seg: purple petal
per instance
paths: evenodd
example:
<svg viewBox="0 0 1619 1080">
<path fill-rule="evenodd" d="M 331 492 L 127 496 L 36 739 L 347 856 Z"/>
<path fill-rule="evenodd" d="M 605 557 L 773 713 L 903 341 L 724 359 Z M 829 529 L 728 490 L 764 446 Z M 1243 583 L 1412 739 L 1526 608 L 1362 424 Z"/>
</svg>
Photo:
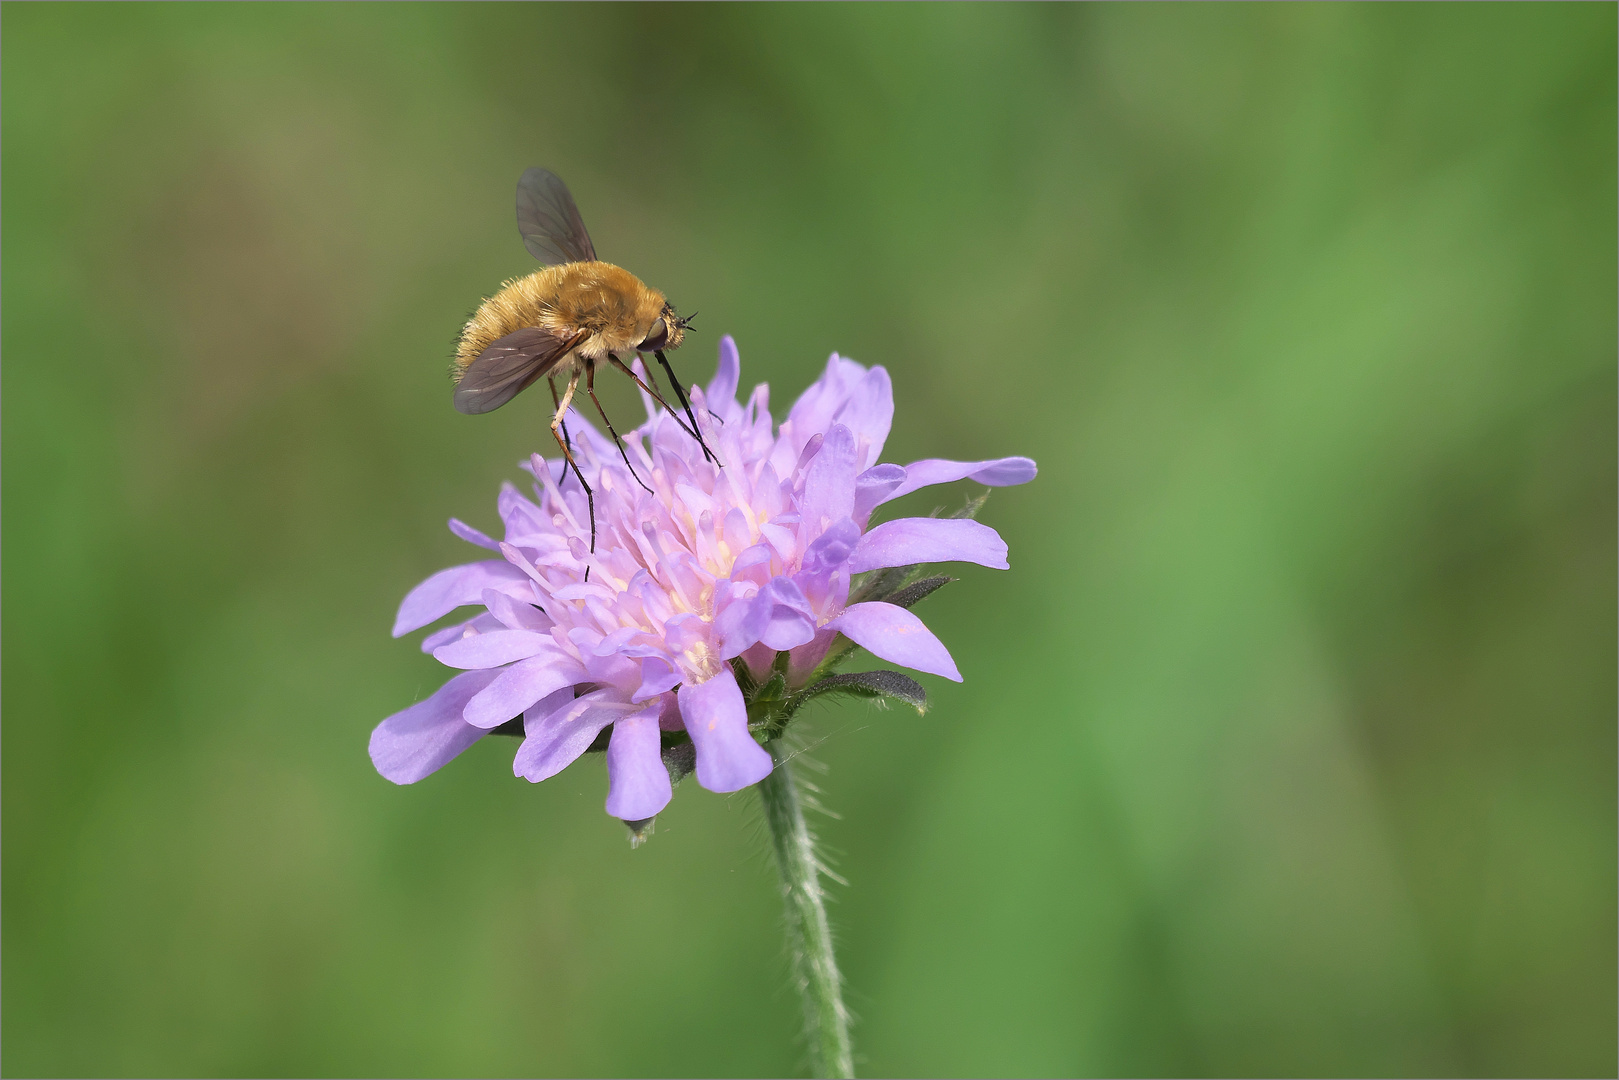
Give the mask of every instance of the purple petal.
<svg viewBox="0 0 1619 1080">
<path fill-rule="evenodd" d="M 455 518 L 451 518 L 448 522 L 449 530 L 459 538 L 490 550 L 499 551 L 498 543 L 487 535 Z"/>
<path fill-rule="evenodd" d="M 584 667 L 591 681 L 605 687 L 612 686 L 626 691 L 639 685 L 641 681 L 641 665 L 639 660 L 617 653 L 605 655 L 586 653 L 584 657 Z"/>
<path fill-rule="evenodd" d="M 855 438 L 859 468 L 866 468 L 877 462 L 890 431 L 894 409 L 891 380 L 885 369 L 879 365 L 866 372 L 852 391 L 850 399 L 838 413 L 836 419 L 850 428 Z"/>
<path fill-rule="evenodd" d="M 558 691 L 539 706 L 526 711 L 524 719 L 525 739 L 514 759 L 514 774 L 534 782 L 542 781 L 559 772 L 585 752 L 602 728 L 640 707 L 617 701 L 610 697 L 613 691 L 597 691 L 569 701 L 567 695 L 572 691 Z"/>
<path fill-rule="evenodd" d="M 840 567 L 846 562 L 861 540 L 860 527 L 851 519 L 845 518 L 830 525 L 807 549 L 801 562 L 801 573 L 814 574 L 825 574 Z"/>
<path fill-rule="evenodd" d="M 784 425 L 791 425 L 799 440 L 800 448 L 812 433 L 824 431 L 848 400 L 851 393 L 868 372 L 863 366 L 832 353 L 821 377 L 801 394 L 790 410 Z"/>
<path fill-rule="evenodd" d="M 503 624 L 488 612 L 484 612 L 465 622 L 445 627 L 426 636 L 421 644 L 421 651 L 430 655 L 438 648 L 469 635 L 501 629 Z M 486 590 L 485 596 L 492 594 L 492 590 Z"/>
<path fill-rule="evenodd" d="M 664 642 L 670 656 L 678 656 L 708 642 L 710 633 L 708 624 L 697 614 L 689 612 L 682 612 L 666 620 L 664 624 Z"/>
<path fill-rule="evenodd" d="M 807 469 L 809 464 L 818 453 L 826 438 L 826 433 L 822 431 L 817 431 L 810 436 L 801 447 L 797 460 L 793 467 L 786 475 L 790 477 Z"/>
<path fill-rule="evenodd" d="M 395 638 L 434 621 L 458 607 L 480 602 L 483 590 L 488 588 L 527 599 L 532 598 L 526 575 L 518 568 L 503 560 L 491 560 L 449 568 L 436 573 L 413 589 L 401 604 L 392 633 Z"/>
<path fill-rule="evenodd" d="M 787 676 L 789 685 L 801 685 L 824 658 L 830 646 L 837 636 L 836 630 L 828 626 L 817 631 L 814 638 L 808 643 L 791 650 L 789 657 L 789 667 Z"/>
<path fill-rule="evenodd" d="M 683 685 L 677 695 L 686 728 L 696 748 L 696 776 L 703 788 L 720 793 L 735 791 L 757 782 L 772 771 L 771 757 L 748 733 L 746 707 L 729 665 L 704 683 Z"/>
<path fill-rule="evenodd" d="M 857 477 L 856 490 L 852 515 L 856 521 L 863 525 L 876 507 L 891 497 L 891 493 L 906 480 L 906 469 L 892 464 L 880 464 L 868 469 Z"/>
<path fill-rule="evenodd" d="M 556 645 L 551 636 L 526 630 L 507 630 L 503 629 L 465 637 L 436 649 L 432 655 L 446 666 L 467 669 L 492 668 L 533 657 L 547 650 L 556 651 Z"/>
<path fill-rule="evenodd" d="M 497 678 L 469 701 L 463 713 L 466 722 L 482 728 L 494 728 L 523 712 L 544 697 L 564 687 L 586 681 L 588 675 L 576 661 L 558 659 L 556 653 L 547 653 L 515 664 L 501 670 Z"/>
<path fill-rule="evenodd" d="M 776 652 L 761 644 L 757 644 L 743 652 L 741 656 L 756 681 L 762 683 L 769 679 L 774 663 Z"/>
<path fill-rule="evenodd" d="M 882 501 L 890 501 L 923 487 L 968 478 L 988 486 L 1013 486 L 1028 482 L 1035 478 L 1037 471 L 1036 463 L 1027 457 L 1009 457 L 975 462 L 961 462 L 938 459 L 927 459 L 905 466 L 906 480 Z"/>
<path fill-rule="evenodd" d="M 904 608 L 881 602 L 869 602 L 850 606 L 837 618 L 826 624 L 881 659 L 960 682 L 962 678 L 947 650 L 916 616 Z"/>
<path fill-rule="evenodd" d="M 641 683 L 632 696 L 632 702 L 645 701 L 663 694 L 677 686 L 682 680 L 682 675 L 669 661 L 661 657 L 652 656 L 641 659 Z"/>
<path fill-rule="evenodd" d="M 769 623 L 773 602 L 761 592 L 748 599 L 734 600 L 718 613 L 714 622 L 714 630 L 721 642 L 721 658 L 727 660 L 738 655 L 755 644 Z"/>
<path fill-rule="evenodd" d="M 719 343 L 718 350 L 718 361 L 716 372 L 707 389 L 707 397 L 712 402 L 720 405 L 733 403 L 739 380 L 740 368 L 738 351 L 733 338 L 729 335 L 723 335 Z"/>
<path fill-rule="evenodd" d="M 848 561 L 861 536 L 860 528 L 851 518 L 844 518 L 827 529 L 805 552 L 799 572 L 791 578 L 802 590 L 807 602 L 803 610 L 810 615 L 807 633 L 787 642 L 772 638 L 763 640 L 780 648 L 792 648 L 802 644 L 813 634 L 816 618 L 814 613 L 833 613 L 841 609 L 846 601 L 849 578 Z M 837 601 L 829 605 L 835 595 Z"/>
<path fill-rule="evenodd" d="M 813 435 L 825 432 L 847 400 L 852 389 L 867 374 L 864 366 L 842 359 L 835 353 L 830 357 L 824 374 L 800 396 L 781 425 L 780 437 L 769 459 L 778 475 L 787 476 L 803 448 Z"/>
<path fill-rule="evenodd" d="M 397 784 L 414 783 L 437 770 L 486 734 L 486 730 L 465 723 L 461 716 L 467 702 L 497 676 L 495 671 L 473 671 L 455 675 L 429 698 L 387 718 L 374 730 L 368 747 L 378 773 Z"/>
<path fill-rule="evenodd" d="M 924 563 L 952 561 L 971 562 L 997 569 L 1007 569 L 1007 545 L 994 530 L 976 521 L 968 519 L 904 518 L 883 523 L 865 534 L 856 546 L 848 564 L 850 573 L 860 573 L 874 569 Z"/>
<path fill-rule="evenodd" d="M 523 629 L 539 631 L 548 631 L 555 624 L 546 613 L 529 603 L 517 600 L 495 590 L 485 590 L 481 598 L 492 617 L 509 629 Z"/>
<path fill-rule="evenodd" d="M 808 466 L 805 477 L 803 495 L 799 504 L 801 517 L 800 542 L 806 544 L 818 537 L 825 527 L 850 515 L 853 509 L 857 468 L 855 438 L 849 428 L 837 423 L 826 434 L 822 446 Z"/>
<path fill-rule="evenodd" d="M 552 530 L 553 526 L 547 516 L 531 501 L 508 482 L 503 484 L 497 500 L 497 510 L 504 524 L 507 541 L 518 536 L 527 536 Z"/>
<path fill-rule="evenodd" d="M 768 607 L 768 615 L 758 640 L 771 649 L 786 650 L 808 642 L 815 634 L 815 619 L 807 598 L 797 584 L 788 578 L 779 577 L 772 580 L 754 601 L 755 605 Z"/>
<path fill-rule="evenodd" d="M 606 802 L 606 813 L 624 820 L 635 821 L 651 818 L 660 812 L 672 798 L 672 787 L 668 772 L 661 760 L 659 721 L 663 703 L 655 701 L 650 707 L 615 721 L 607 752 L 609 791 Z"/>
</svg>

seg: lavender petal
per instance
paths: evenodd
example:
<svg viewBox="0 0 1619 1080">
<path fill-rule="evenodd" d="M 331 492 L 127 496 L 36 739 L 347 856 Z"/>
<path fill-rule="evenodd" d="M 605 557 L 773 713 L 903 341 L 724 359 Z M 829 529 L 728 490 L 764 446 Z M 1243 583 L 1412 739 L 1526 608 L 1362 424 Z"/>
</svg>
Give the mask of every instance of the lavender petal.
<svg viewBox="0 0 1619 1080">
<path fill-rule="evenodd" d="M 527 599 L 533 597 L 526 576 L 520 569 L 503 560 L 490 560 L 448 568 L 433 575 L 411 590 L 401 604 L 392 633 L 396 638 L 434 621 L 458 607 L 480 602 L 483 590 L 488 588 Z"/>
<path fill-rule="evenodd" d="M 618 719 L 614 723 L 607 753 L 609 788 L 606 804 L 606 813 L 624 820 L 637 821 L 653 817 L 667 805 L 672 797 L 672 783 L 661 757 L 659 722 L 662 702 L 654 702 L 651 707 Z"/>
<path fill-rule="evenodd" d="M 768 607 L 768 615 L 758 640 L 774 650 L 787 650 L 808 642 L 815 634 L 815 617 L 803 592 L 797 584 L 788 578 L 776 577 L 754 600 L 755 605 Z"/>
<path fill-rule="evenodd" d="M 430 655 L 438 648 L 467 636 L 502 629 L 501 622 L 488 612 L 484 612 L 462 623 L 454 624 L 428 634 L 421 643 L 421 651 Z M 493 590 L 485 590 L 485 596 L 489 595 Z"/>
<path fill-rule="evenodd" d="M 882 500 L 886 502 L 924 487 L 968 478 L 988 486 L 1013 486 L 1031 481 L 1037 474 L 1036 462 L 1026 457 L 1016 456 L 975 462 L 962 462 L 939 459 L 925 459 L 905 466 L 906 480 Z"/>
<path fill-rule="evenodd" d="M 509 629 L 516 630 L 522 629 L 538 631 L 547 631 L 555 624 L 545 612 L 525 601 L 520 601 L 495 590 L 485 590 L 481 598 L 492 617 Z"/>
<path fill-rule="evenodd" d="M 567 696 L 572 691 L 560 691 L 524 713 L 525 739 L 514 758 L 513 774 L 538 783 L 559 772 L 585 752 L 603 727 L 640 708 L 613 699 L 611 691 L 599 690 L 570 701 Z"/>
<path fill-rule="evenodd" d="M 455 675 L 430 697 L 387 718 L 374 729 L 369 745 L 370 756 L 378 772 L 396 784 L 414 783 L 433 773 L 488 732 L 484 729 L 467 724 L 461 716 L 468 701 L 499 674 L 494 671 L 472 671 Z"/>
<path fill-rule="evenodd" d="M 783 426 L 789 426 L 796 435 L 799 449 L 812 433 L 825 431 L 848 400 L 851 393 L 867 373 L 865 367 L 832 353 L 821 377 L 803 392 L 793 405 Z"/>
<path fill-rule="evenodd" d="M 698 781 L 706 789 L 721 793 L 735 791 L 757 782 L 771 772 L 771 756 L 749 735 L 745 705 L 731 669 L 725 665 L 717 675 L 700 684 L 684 684 L 678 692 L 679 706 L 688 732 L 696 748 Z"/>
<path fill-rule="evenodd" d="M 548 650 L 555 653 L 556 647 L 552 636 L 527 630 L 510 630 L 502 629 L 465 637 L 437 648 L 433 656 L 446 666 L 467 669 L 478 669 L 498 667 L 520 660 L 525 660 Z"/>
<path fill-rule="evenodd" d="M 800 543 L 805 545 L 817 538 L 828 525 L 850 516 L 853 509 L 857 466 L 855 437 L 849 428 L 837 423 L 827 433 L 819 451 L 808 465 L 800 507 L 801 520 Z"/>
<path fill-rule="evenodd" d="M 852 574 L 876 569 L 924 563 L 952 561 L 971 562 L 997 569 L 1007 569 L 1007 545 L 993 529 L 969 519 L 905 518 L 885 522 L 863 535 L 850 558 L 849 569 Z"/>
<path fill-rule="evenodd" d="M 891 379 L 883 367 L 875 366 L 866 372 L 854 388 L 848 401 L 838 413 L 836 420 L 849 427 L 855 438 L 859 468 L 866 469 L 877 462 L 890 431 L 894 409 Z"/>
<path fill-rule="evenodd" d="M 749 599 L 734 600 L 716 615 L 714 630 L 721 642 L 721 658 L 727 660 L 742 653 L 755 644 L 768 626 L 774 599 L 764 589 Z"/>
<path fill-rule="evenodd" d="M 892 497 L 892 492 L 905 482 L 907 471 L 899 466 L 891 464 L 879 464 L 868 469 L 857 477 L 852 517 L 863 526 L 877 506 Z"/>
<path fill-rule="evenodd" d="M 502 487 L 497 500 L 497 510 L 505 527 L 505 536 L 508 542 L 515 537 L 533 535 L 551 529 L 550 521 L 540 508 L 510 484 L 506 483 Z"/>
<path fill-rule="evenodd" d="M 866 374 L 866 368 L 832 353 L 822 376 L 801 394 L 780 426 L 780 436 L 768 459 L 779 476 L 788 477 L 803 448 L 817 433 L 825 433 L 847 401 L 852 390 Z"/>
<path fill-rule="evenodd" d="M 677 686 L 682 680 L 682 674 L 666 659 L 654 656 L 640 659 L 640 684 L 631 696 L 632 702 L 642 702 L 660 696 Z"/>
<path fill-rule="evenodd" d="M 707 398 L 718 406 L 733 403 L 740 376 L 740 366 L 738 349 L 733 338 L 729 335 L 724 335 L 720 340 L 718 348 L 718 361 L 715 375 L 708 385 Z"/>
<path fill-rule="evenodd" d="M 582 666 L 573 661 L 549 653 L 519 662 L 503 669 L 491 683 L 469 701 L 462 715 L 468 723 L 481 728 L 494 728 L 522 713 L 541 699 L 562 688 L 585 681 L 588 677 Z"/>
<path fill-rule="evenodd" d="M 453 517 L 448 520 L 448 526 L 451 532 L 459 538 L 476 545 L 494 551 L 499 551 L 498 542 L 482 532 Z"/>
<path fill-rule="evenodd" d="M 868 602 L 853 605 L 827 624 L 881 659 L 959 682 L 963 680 L 947 650 L 916 615 L 905 609 L 881 602 Z"/>
</svg>

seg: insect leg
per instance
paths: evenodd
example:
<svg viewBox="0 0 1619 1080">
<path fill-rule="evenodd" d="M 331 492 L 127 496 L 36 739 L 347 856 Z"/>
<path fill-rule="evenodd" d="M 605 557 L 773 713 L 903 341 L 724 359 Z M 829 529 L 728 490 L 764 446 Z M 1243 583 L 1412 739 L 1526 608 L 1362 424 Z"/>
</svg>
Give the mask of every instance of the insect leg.
<svg viewBox="0 0 1619 1080">
<path fill-rule="evenodd" d="M 693 412 L 680 383 L 662 350 L 657 350 L 654 354 L 667 373 L 674 387 L 677 396 L 691 423 L 691 430 L 703 451 L 706 458 L 712 461 L 719 467 L 723 467 L 716 456 L 711 452 L 702 436 Z"/>
<path fill-rule="evenodd" d="M 623 459 L 632 476 L 640 486 L 651 495 L 653 491 L 637 474 L 619 435 L 614 428 L 593 391 L 595 361 L 585 358 L 586 386 L 587 394 L 595 405 L 600 415 L 621 453 Z"/>
<path fill-rule="evenodd" d="M 585 480 L 560 430 L 563 425 L 563 417 L 576 390 L 579 379 L 579 373 L 576 369 L 571 376 L 566 392 L 562 396 L 550 426 L 554 437 L 562 449 L 567 464 L 572 467 L 575 476 L 586 495 L 590 521 L 591 538 L 590 551 L 594 553 L 596 545 L 596 525 L 594 517 L 593 491 Z M 585 579 L 588 580 L 589 569 L 587 566 Z"/>
<path fill-rule="evenodd" d="M 648 376 L 652 381 L 652 386 L 641 379 L 638 375 L 615 356 L 610 354 L 608 360 L 632 378 L 641 389 L 645 391 L 666 410 L 674 421 L 685 431 L 695 439 L 701 438 L 682 421 L 671 406 L 662 398 L 655 385 L 655 379 L 649 369 Z"/>
<path fill-rule="evenodd" d="M 562 416 L 566 409 L 560 403 L 557 389 L 553 376 L 549 376 L 548 380 L 554 404 L 557 410 L 557 415 Z M 565 450 L 572 445 L 569 437 L 564 418 L 561 427 Z"/>
</svg>

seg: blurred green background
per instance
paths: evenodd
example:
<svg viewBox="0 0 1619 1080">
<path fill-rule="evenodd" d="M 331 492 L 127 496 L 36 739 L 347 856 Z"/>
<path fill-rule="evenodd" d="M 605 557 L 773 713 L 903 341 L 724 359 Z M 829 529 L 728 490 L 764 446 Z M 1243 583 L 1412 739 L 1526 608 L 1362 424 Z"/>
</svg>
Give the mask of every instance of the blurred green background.
<svg viewBox="0 0 1619 1080">
<path fill-rule="evenodd" d="M 525 166 L 548 164 L 572 185 L 599 249 L 703 316 L 676 367 L 706 381 L 721 332 L 740 342 L 744 385 L 769 380 L 779 416 L 835 350 L 892 372 L 899 407 L 887 460 L 1032 454 L 1041 478 L 993 496 L 983 516 L 1011 543 L 1012 572 L 968 568 L 921 612 L 960 660 L 965 685 L 931 680 L 927 717 L 847 705 L 814 713 L 828 841 L 848 882 L 834 909 L 867 1074 L 1615 1074 L 1615 461 L 1615 6 L 131 6 L 4 6 L 4 1067 L 7 1074 L 785 1074 L 803 1065 L 755 796 L 716 797 L 687 782 L 640 851 L 606 814 L 600 757 L 536 787 L 511 777 L 513 741 L 490 739 L 421 785 L 397 789 L 374 774 L 365 747 L 373 724 L 437 687 L 444 669 L 387 633 L 397 601 L 427 573 L 476 556 L 443 528 L 450 515 L 492 528 L 497 485 L 548 438 L 537 400 L 474 419 L 453 412 L 444 370 L 460 320 L 504 278 L 533 268 L 513 227 L 513 185 Z M 911 497 L 900 513 L 962 498 L 964 486 Z M 609 410 L 639 406 L 611 379 Z"/>
</svg>

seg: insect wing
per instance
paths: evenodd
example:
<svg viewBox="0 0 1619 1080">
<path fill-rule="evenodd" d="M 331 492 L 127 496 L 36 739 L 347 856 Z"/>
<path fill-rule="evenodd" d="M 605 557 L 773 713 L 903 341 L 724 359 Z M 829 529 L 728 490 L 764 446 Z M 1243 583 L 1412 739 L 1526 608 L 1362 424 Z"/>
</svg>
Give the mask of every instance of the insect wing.
<svg viewBox="0 0 1619 1080">
<path fill-rule="evenodd" d="M 519 231 L 529 252 L 544 265 L 596 260 L 596 254 L 578 210 L 564 182 L 551 171 L 540 168 L 530 168 L 522 174 L 517 187 L 516 205 Z"/>
<path fill-rule="evenodd" d="M 537 379 L 551 372 L 583 336 L 562 337 L 544 329 L 531 327 L 518 330 L 499 339 L 483 350 L 468 366 L 457 383 L 454 396 L 454 408 L 465 414 L 479 414 L 491 411 L 506 403 Z"/>
</svg>

